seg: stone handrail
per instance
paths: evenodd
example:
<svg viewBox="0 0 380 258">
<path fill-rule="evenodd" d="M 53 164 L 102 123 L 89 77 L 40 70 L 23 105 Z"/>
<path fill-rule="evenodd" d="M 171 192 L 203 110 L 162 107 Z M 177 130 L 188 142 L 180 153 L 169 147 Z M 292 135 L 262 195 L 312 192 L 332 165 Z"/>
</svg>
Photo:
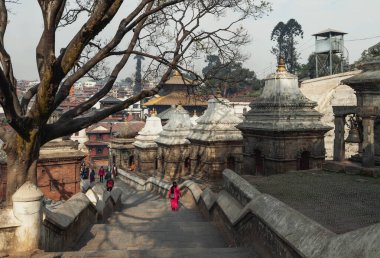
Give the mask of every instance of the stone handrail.
<svg viewBox="0 0 380 258">
<path fill-rule="evenodd" d="M 143 179 L 137 176 L 127 172 L 119 168 L 118 174 L 121 179 L 138 190 L 154 191 L 160 194 L 165 197 L 167 197 L 167 194 L 171 186 L 171 184 L 153 177 L 150 177 L 146 180 Z M 199 202 L 202 191 L 197 184 L 190 180 L 187 180 L 180 184 L 179 183 L 179 187 L 182 192 L 182 197 L 179 201 L 187 207 L 191 207 L 195 206 Z"/>
<path fill-rule="evenodd" d="M 189 193 L 193 202 L 207 218 L 213 221 L 232 245 L 245 246 L 253 246 L 263 257 L 310 257 L 314 258 L 321 257 L 364 257 L 368 258 L 375 257 L 380 253 L 380 223 L 343 234 L 335 234 L 321 225 L 268 194 L 264 194 L 259 191 L 247 181 L 229 169 L 223 171 L 224 183 L 224 189 L 217 194 L 206 188 L 203 192 L 196 183 L 187 180 L 179 186 L 184 192 Z M 122 171 L 121 176 L 123 180 L 133 182 L 131 185 L 138 185 L 141 190 L 156 191 L 165 196 L 170 187 L 170 184 L 152 177 L 144 180 L 135 175 Z"/>
<path fill-rule="evenodd" d="M 93 187 L 88 189 L 86 193 L 77 193 L 64 203 L 53 209 L 44 208 L 44 214 L 43 225 L 41 231 L 40 245 L 43 250 L 48 251 L 64 251 L 69 249 L 82 235 L 89 227 L 99 221 L 103 221 L 111 215 L 112 211 L 120 209 L 121 203 L 121 190 L 115 187 L 111 192 L 107 192 L 104 186 L 100 184 L 95 184 Z"/>
<path fill-rule="evenodd" d="M 232 236 L 236 242 L 245 242 L 243 234 L 239 229 L 246 227 L 250 224 L 256 224 L 246 221 L 249 217 L 251 222 L 255 220 L 262 223 L 261 228 L 263 234 L 260 240 L 260 227 L 254 228 L 257 242 L 270 241 L 270 239 L 263 239 L 271 233 L 271 237 L 278 238 L 277 244 L 272 247 L 271 254 L 277 257 L 281 257 L 288 252 L 291 256 L 300 257 L 376 257 L 380 252 L 380 223 L 343 234 L 335 234 L 316 222 L 290 207 L 284 203 L 269 195 L 261 193 L 253 186 L 230 170 L 226 169 L 223 173 L 225 184 L 225 190 L 219 193 L 217 197 L 208 189 L 203 192 L 201 200 L 210 213 L 215 206 L 223 212 L 234 232 Z M 237 202 L 237 200 L 242 199 L 248 203 L 243 207 L 242 202 Z M 263 230 L 263 225 L 268 228 Z"/>
</svg>

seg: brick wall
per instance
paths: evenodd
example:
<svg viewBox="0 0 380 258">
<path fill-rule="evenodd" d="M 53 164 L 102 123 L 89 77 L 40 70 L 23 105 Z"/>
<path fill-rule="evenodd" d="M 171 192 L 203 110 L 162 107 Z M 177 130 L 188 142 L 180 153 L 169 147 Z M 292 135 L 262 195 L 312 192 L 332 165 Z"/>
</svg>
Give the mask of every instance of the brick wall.
<svg viewBox="0 0 380 258">
<path fill-rule="evenodd" d="M 1 163 L 0 166 L 0 202 L 5 201 L 6 191 L 7 174 L 6 173 L 6 165 L 5 163 Z"/>
<path fill-rule="evenodd" d="M 74 160 L 40 160 L 38 165 L 37 172 L 37 181 L 39 187 L 46 197 L 54 200 L 58 200 L 62 199 L 66 200 L 76 193 L 80 192 L 80 166 L 82 159 L 76 159 Z"/>
<path fill-rule="evenodd" d="M 54 200 L 66 200 L 76 193 L 80 192 L 80 165 L 83 159 L 82 157 L 73 157 L 75 158 L 59 159 L 41 159 L 38 164 L 37 171 L 37 184 L 43 193 L 45 197 Z M 6 190 L 6 164 L 0 164 L 0 201 L 5 200 Z"/>
</svg>

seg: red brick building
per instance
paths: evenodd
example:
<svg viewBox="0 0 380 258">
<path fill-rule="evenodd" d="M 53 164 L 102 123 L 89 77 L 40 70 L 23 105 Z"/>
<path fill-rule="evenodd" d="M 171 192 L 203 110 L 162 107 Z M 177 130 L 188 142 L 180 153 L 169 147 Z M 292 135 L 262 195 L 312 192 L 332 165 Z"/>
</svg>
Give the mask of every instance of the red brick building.
<svg viewBox="0 0 380 258">
<path fill-rule="evenodd" d="M 41 150 L 37 168 L 37 184 L 43 193 L 45 197 L 54 200 L 66 200 L 76 193 L 80 192 L 80 166 L 85 156 L 85 153 L 77 150 L 78 143 L 68 140 L 60 141 L 62 140 L 55 140 L 44 145 Z M 2 152 L 0 163 L 0 201 L 5 200 L 6 192 L 7 174 L 6 157 L 4 152 Z"/>
<path fill-rule="evenodd" d="M 104 166 L 108 166 L 109 152 L 109 145 L 111 134 L 111 123 L 98 123 L 93 125 L 86 130 L 86 133 L 88 137 L 89 141 L 85 142 L 85 145 L 88 149 L 89 154 L 88 157 L 91 166 L 97 167 Z"/>
</svg>

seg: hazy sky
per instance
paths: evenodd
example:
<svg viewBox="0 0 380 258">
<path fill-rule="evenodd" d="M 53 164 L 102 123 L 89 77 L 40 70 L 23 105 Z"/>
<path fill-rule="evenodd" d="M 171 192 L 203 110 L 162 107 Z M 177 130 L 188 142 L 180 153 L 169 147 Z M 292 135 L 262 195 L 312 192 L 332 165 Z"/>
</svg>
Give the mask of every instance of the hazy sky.
<svg viewBox="0 0 380 258">
<path fill-rule="evenodd" d="M 350 62 L 357 60 L 363 50 L 380 41 L 380 0 L 279 0 L 272 0 L 273 10 L 269 15 L 257 20 L 248 20 L 243 25 L 250 33 L 252 41 L 244 49 L 244 53 L 249 55 L 249 60 L 243 65 L 256 72 L 260 79 L 275 69 L 275 57 L 269 52 L 274 43 L 270 39 L 271 32 L 275 25 L 281 21 L 285 22 L 292 18 L 296 19 L 302 26 L 304 31 L 304 38 L 299 40 L 298 50 L 301 54 L 301 61 L 305 62 L 307 58 L 314 50 L 314 38 L 310 35 L 329 28 L 347 32 L 345 45 L 349 52 L 349 58 Z M 6 46 L 12 57 L 16 78 L 33 80 L 38 78 L 35 60 L 35 48 L 38 42 L 42 29 L 42 20 L 37 1 L 27 0 L 21 0 L 22 4 L 12 7 L 13 14 L 10 15 L 10 22 L 6 36 Z M 76 28 L 70 28 L 70 30 L 61 30 L 60 35 L 57 39 L 57 45 L 65 45 Z M 121 77 L 134 74 L 134 60 L 126 68 Z M 136 1 L 125 1 L 129 4 Z M 203 67 L 206 63 L 200 63 Z M 201 66 L 195 70 L 201 70 Z M 357 39 L 373 38 L 364 40 Z"/>
</svg>

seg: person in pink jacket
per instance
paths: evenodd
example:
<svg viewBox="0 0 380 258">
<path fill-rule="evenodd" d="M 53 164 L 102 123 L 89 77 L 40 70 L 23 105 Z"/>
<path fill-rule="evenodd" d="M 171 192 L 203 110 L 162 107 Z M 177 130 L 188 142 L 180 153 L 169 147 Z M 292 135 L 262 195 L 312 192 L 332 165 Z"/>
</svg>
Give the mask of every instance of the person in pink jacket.
<svg viewBox="0 0 380 258">
<path fill-rule="evenodd" d="M 104 180 L 105 171 L 103 167 L 104 166 L 101 166 L 98 172 L 98 174 L 100 178 L 100 179 L 101 184 Z"/>
<path fill-rule="evenodd" d="M 179 199 L 181 196 L 181 192 L 179 188 L 178 187 L 176 182 L 173 182 L 173 184 L 169 191 L 168 192 L 168 197 L 170 198 L 170 202 L 172 210 L 173 211 L 177 211 L 178 209 L 178 203 Z"/>
</svg>

